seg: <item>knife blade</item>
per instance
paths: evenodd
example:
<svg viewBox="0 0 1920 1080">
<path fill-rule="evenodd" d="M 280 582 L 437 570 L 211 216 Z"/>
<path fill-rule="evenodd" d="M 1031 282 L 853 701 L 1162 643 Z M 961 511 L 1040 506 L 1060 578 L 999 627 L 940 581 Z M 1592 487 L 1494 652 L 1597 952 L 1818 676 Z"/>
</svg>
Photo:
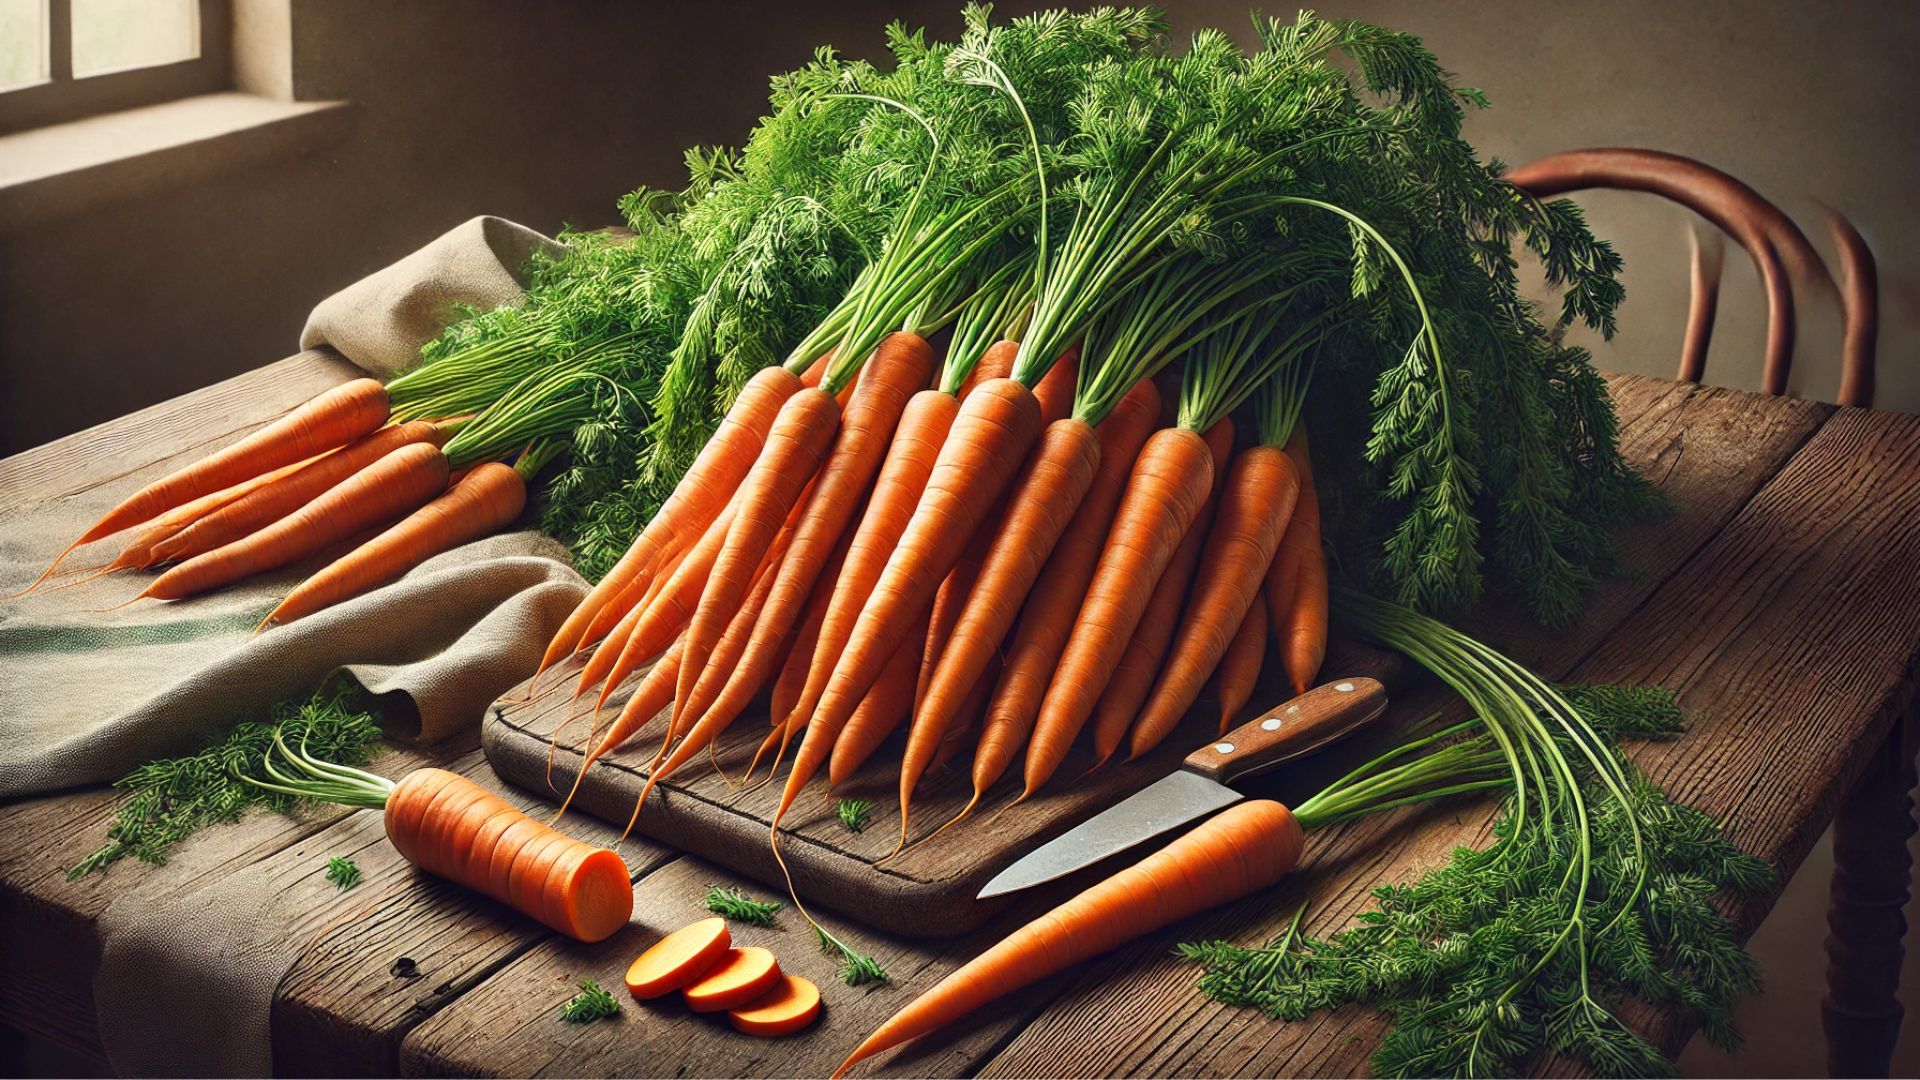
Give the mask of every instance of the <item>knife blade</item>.
<svg viewBox="0 0 1920 1080">
<path fill-rule="evenodd" d="M 1245 796 L 1230 786 L 1233 782 L 1317 750 L 1376 718 L 1388 704 L 1384 686 L 1371 678 L 1351 678 L 1318 686 L 1236 729 L 1188 756 L 1178 769 L 1020 858 L 988 882 L 976 897 L 983 900 L 1012 893 L 1058 879 L 1242 800 Z"/>
</svg>

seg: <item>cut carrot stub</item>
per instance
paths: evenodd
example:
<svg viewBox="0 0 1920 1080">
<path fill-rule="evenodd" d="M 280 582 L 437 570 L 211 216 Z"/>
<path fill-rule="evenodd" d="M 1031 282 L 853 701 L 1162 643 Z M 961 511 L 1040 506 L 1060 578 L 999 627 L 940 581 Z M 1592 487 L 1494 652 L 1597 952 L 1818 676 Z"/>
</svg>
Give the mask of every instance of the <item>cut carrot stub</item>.
<svg viewBox="0 0 1920 1080">
<path fill-rule="evenodd" d="M 670 934 L 641 954 L 628 969 L 625 983 L 637 1000 L 649 1000 L 684 988 L 703 978 L 731 949 L 731 939 L 724 919 L 715 917 L 699 921 Z"/>
<path fill-rule="evenodd" d="M 704 1013 L 726 1011 L 744 1007 L 774 988 L 782 980 L 783 974 L 773 954 L 764 948 L 750 946 L 730 949 L 711 971 L 684 991 L 686 1003 L 692 1011 Z"/>
<path fill-rule="evenodd" d="M 822 1011 L 819 991 L 813 983 L 797 976 L 785 975 L 773 988 L 745 1006 L 729 1012 L 728 1017 L 733 1026 L 744 1033 L 762 1037 L 779 1037 L 795 1033 L 811 1025 Z"/>
</svg>

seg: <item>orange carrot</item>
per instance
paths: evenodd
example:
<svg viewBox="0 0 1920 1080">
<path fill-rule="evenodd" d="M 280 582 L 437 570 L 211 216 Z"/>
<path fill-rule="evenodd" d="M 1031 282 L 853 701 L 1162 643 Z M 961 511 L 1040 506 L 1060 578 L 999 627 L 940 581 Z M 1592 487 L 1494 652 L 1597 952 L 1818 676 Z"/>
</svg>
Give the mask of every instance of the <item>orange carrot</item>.
<svg viewBox="0 0 1920 1080">
<path fill-rule="evenodd" d="M 924 623 L 906 638 L 886 665 L 879 679 L 854 711 L 832 748 L 828 766 L 829 790 L 836 788 L 852 777 L 912 711 L 914 693 L 927 627 Z"/>
<path fill-rule="evenodd" d="M 472 469 L 445 493 L 374 539 L 302 583 L 266 617 L 260 627 L 283 624 L 390 583 L 429 558 L 504 527 L 520 516 L 525 505 L 526 487 L 515 468 L 490 461 Z"/>
<path fill-rule="evenodd" d="M 1157 387 L 1145 380 L 1132 388 L 1097 429 L 1074 417 L 1051 424 L 1012 496 L 979 576 L 931 680 L 910 734 L 900 778 L 903 841 L 907 831 L 911 794 L 955 715 L 997 653 L 1030 591 L 1036 591 L 1031 611 L 1073 604 L 1091 575 L 1105 527 L 1133 459 L 1157 420 L 1160 404 Z M 1004 686 L 1015 663 L 1026 662 L 1036 673 L 1045 662 L 1046 644 L 1023 623 L 1001 677 Z M 1008 735 L 1017 727 L 1021 710 L 1014 705 L 1003 712 L 999 727 Z M 1003 733 L 982 746 L 1007 745 Z M 992 776 L 979 786 L 984 791 L 1000 774 L 990 769 Z M 1034 589 L 1044 566 L 1047 579 Z M 1037 685 L 1044 675 L 1031 676 Z"/>
<path fill-rule="evenodd" d="M 1080 347 L 1076 343 L 1059 356 L 1033 388 L 1034 395 L 1040 407 L 1042 428 L 1072 415 L 1079 367 Z"/>
<path fill-rule="evenodd" d="M 327 391 L 214 455 L 147 485 L 124 499 L 63 550 L 27 591 L 45 581 L 75 548 L 147 521 L 198 498 L 266 473 L 325 453 L 377 429 L 388 417 L 389 405 L 385 388 L 375 379 L 356 379 Z"/>
<path fill-rule="evenodd" d="M 852 1052 L 833 1076 L 844 1076 L 852 1066 L 890 1048 L 960 1022 L 982 1008 L 1057 973 L 1180 920 L 1273 886 L 1296 866 L 1304 846 L 1304 831 L 1286 806 L 1266 800 L 1249 800 L 1229 807 L 1140 862 L 1095 885 L 1024 926 L 953 972 L 910 1004 L 898 1010 Z"/>
<path fill-rule="evenodd" d="M 1217 669 L 1217 694 L 1220 713 L 1218 733 L 1223 736 L 1231 729 L 1233 720 L 1251 699 L 1261 673 L 1269 643 L 1268 618 L 1264 604 L 1256 597 L 1249 607 L 1227 648 Z"/>
<path fill-rule="evenodd" d="M 683 710 L 714 648 L 751 587 L 751 579 L 806 486 L 816 476 L 843 415 L 837 402 L 823 390 L 808 388 L 795 393 L 783 406 L 757 460 L 740 486 L 739 505 L 690 622 L 675 697 L 676 714 Z"/>
<path fill-rule="evenodd" d="M 864 377 L 846 409 L 830 452 L 821 466 L 814 491 L 772 586 L 772 591 L 738 663 L 709 665 L 699 677 L 684 707 L 697 718 L 703 716 L 725 685 L 754 693 L 769 674 L 835 546 L 848 533 L 862 497 L 881 466 L 909 401 L 928 384 L 934 369 L 934 354 L 923 338 L 910 332 L 888 335 L 862 369 Z"/>
<path fill-rule="evenodd" d="M 1002 339 L 989 346 L 963 381 L 955 396 L 956 400 L 964 401 L 979 385 L 991 380 L 1009 377 L 1018 352 L 1018 341 Z"/>
<path fill-rule="evenodd" d="M 804 1029 L 815 1021 L 822 1011 L 819 992 L 814 983 L 798 976 L 784 975 L 772 989 L 753 1001 L 728 1013 L 729 1022 L 740 1032 L 764 1038 L 782 1037 Z"/>
<path fill-rule="evenodd" d="M 749 592 L 742 600 L 739 612 L 711 653 L 712 663 L 730 667 L 736 663 L 776 578 L 776 572 L 786 553 L 796 530 L 796 521 L 788 520 L 752 575 Z M 712 712 L 700 715 L 676 705 L 669 726 L 668 740 L 685 735 L 675 747 L 653 766 L 640 798 L 642 804 L 655 783 L 674 771 L 701 750 L 710 746 L 738 715 Z M 684 666 L 687 661 L 683 652 L 677 686 L 685 684 Z M 797 518 L 802 507 L 796 506 L 789 513 Z"/>
<path fill-rule="evenodd" d="M 1039 709 L 1025 763 L 1025 797 L 1030 797 L 1049 777 L 1066 755 L 1130 641 L 1153 590 L 1212 485 L 1211 451 L 1200 433 L 1177 426 L 1155 432 L 1142 449 L 1130 475 L 1090 585 Z"/>
<path fill-rule="evenodd" d="M 1067 642 L 1077 613 L 1099 563 L 1102 546 L 1136 461 L 1148 443 L 1161 408 L 1159 389 L 1144 379 L 1133 387 L 1093 433 L 1098 439 L 1097 469 L 1065 528 L 1039 518 L 1058 541 L 1044 545 L 1045 533 L 1036 533 L 1031 555 L 1021 551 L 1020 540 L 1009 538 L 1004 581 L 979 590 L 978 621 L 971 610 L 967 615 L 969 643 L 953 648 L 958 657 L 971 657 L 971 663 L 954 674 L 960 678 L 979 666 L 980 651 L 999 648 L 1025 602 L 1018 629 L 1007 648 L 1004 668 L 991 698 L 973 768 L 976 797 L 992 787 L 1027 742 L 1046 690 L 1047 680 Z M 952 681 L 949 700 L 965 692 L 965 682 Z"/>
<path fill-rule="evenodd" d="M 1248 609 L 1261 599 L 1261 587 L 1301 488 L 1297 471 L 1289 457 L 1278 447 L 1258 445 L 1241 452 L 1234 461 L 1219 500 L 1190 601 L 1163 669 L 1129 739 L 1131 756 L 1138 757 L 1170 733 L 1198 697 L 1203 685 L 1218 665 Z"/>
<path fill-rule="evenodd" d="M 823 614 L 816 642 L 807 659 L 807 672 L 799 695 L 790 708 L 773 710 L 775 724 L 782 724 L 794 714 L 810 714 L 824 692 L 839 657 L 870 594 L 912 516 L 960 409 L 960 400 L 936 389 L 917 393 L 906 410 L 848 550 Z"/>
<path fill-rule="evenodd" d="M 643 607 L 637 606 L 622 620 L 627 630 L 623 635 L 618 628 L 589 659 L 575 692 L 576 698 L 597 682 L 616 687 L 637 666 L 663 651 L 685 629 L 733 518 L 735 507 L 731 502 L 709 525 L 695 547 L 683 558 L 657 596 Z M 613 649 L 615 635 L 623 638 L 618 649 Z"/>
<path fill-rule="evenodd" d="M 160 562 L 179 562 L 238 540 L 282 518 L 398 448 L 415 443 L 445 444 L 446 431 L 426 421 L 413 421 L 381 429 L 319 459 L 283 479 L 250 492 L 193 523 L 154 547 L 152 554 Z"/>
<path fill-rule="evenodd" d="M 800 695 L 827 610 L 855 534 L 851 531 L 841 539 L 815 587 L 797 628 L 791 639 L 770 699 L 770 719 L 777 726 L 790 714 Z"/>
<path fill-rule="evenodd" d="M 415 443 L 397 449 L 292 514 L 240 540 L 188 560 L 157 578 L 140 596 L 170 600 L 192 596 L 261 572 L 289 565 L 370 528 L 391 521 L 421 505 L 445 488 L 448 472 L 447 458 L 435 444 Z"/>
<path fill-rule="evenodd" d="M 1271 628 L 1291 683 L 1302 693 L 1311 685 L 1326 655 L 1329 602 L 1327 566 L 1320 536 L 1320 512 L 1303 428 L 1296 427 L 1285 448 L 1300 477 L 1300 495 L 1267 578 L 1266 592 Z"/>
<path fill-rule="evenodd" d="M 583 758 L 574 783 L 553 818 L 557 821 L 573 800 L 589 767 L 606 754 L 620 747 L 671 705 L 672 690 L 676 680 L 682 645 L 681 641 L 677 641 L 649 671 L 608 730 Z"/>
<path fill-rule="evenodd" d="M 1096 769 L 1105 764 L 1119 748 L 1147 698 L 1172 639 L 1213 518 L 1219 492 L 1227 476 L 1234 430 L 1231 418 L 1221 418 L 1203 435 L 1209 447 L 1215 480 L 1209 495 L 1160 579 L 1135 632 L 1095 708 L 1093 742 Z"/>
<path fill-rule="evenodd" d="M 627 924 L 632 908 L 632 884 L 625 864 L 616 853 L 571 839 L 532 819 L 461 775 L 430 768 L 413 771 L 395 784 L 367 776 L 385 787 L 384 821 L 388 838 L 403 856 L 423 870 L 484 893 L 576 940 L 591 942 L 603 940 Z"/>
<path fill-rule="evenodd" d="M 726 415 L 661 508 L 614 567 L 577 606 L 551 640 L 534 676 L 595 639 L 588 632 L 605 605 L 634 582 L 650 573 L 662 553 L 696 543 L 734 493 L 757 457 L 783 403 L 801 388 L 801 379 L 779 366 L 764 368 L 743 386 Z"/>
<path fill-rule="evenodd" d="M 625 978 L 627 988 L 637 1000 L 650 1000 L 694 984 L 725 958 L 731 948 L 731 937 L 724 918 L 715 917 L 700 920 L 668 935 L 646 950 L 631 963 Z"/>
<path fill-rule="evenodd" d="M 896 646 L 929 611 L 936 590 L 988 512 L 1006 490 L 1038 434 L 1038 407 L 1030 390 L 1010 379 L 983 382 L 963 403 L 921 499 L 869 597 L 816 709 L 811 713 L 773 821 L 774 829 L 805 783 L 825 761 L 848 718 L 875 683 Z"/>
</svg>

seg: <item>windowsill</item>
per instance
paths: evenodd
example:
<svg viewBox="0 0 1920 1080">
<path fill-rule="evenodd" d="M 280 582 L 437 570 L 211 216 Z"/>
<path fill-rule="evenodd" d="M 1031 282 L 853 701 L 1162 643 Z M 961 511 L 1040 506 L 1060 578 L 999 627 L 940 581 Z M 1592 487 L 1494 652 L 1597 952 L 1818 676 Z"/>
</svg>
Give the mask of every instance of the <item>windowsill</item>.
<svg viewBox="0 0 1920 1080">
<path fill-rule="evenodd" d="M 189 182 L 267 159 L 298 156 L 334 141 L 345 132 L 349 110 L 345 102 L 289 102 L 225 91 L 0 136 L 0 224 L 40 221 L 85 210 L 130 195 L 150 193 L 156 186 Z"/>
</svg>

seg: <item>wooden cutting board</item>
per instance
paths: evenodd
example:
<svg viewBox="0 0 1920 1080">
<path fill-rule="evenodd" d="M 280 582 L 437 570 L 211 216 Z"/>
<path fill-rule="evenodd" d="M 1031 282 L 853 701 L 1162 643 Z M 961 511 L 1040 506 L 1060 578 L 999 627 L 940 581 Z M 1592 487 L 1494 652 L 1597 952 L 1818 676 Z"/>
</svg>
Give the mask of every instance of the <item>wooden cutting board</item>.
<svg viewBox="0 0 1920 1080">
<path fill-rule="evenodd" d="M 1214 735 L 1217 713 L 1212 702 L 1202 701 L 1187 722 L 1150 756 L 1081 778 L 1093 761 L 1084 738 L 1039 797 L 1008 809 L 1020 789 L 1018 762 L 966 821 L 926 844 L 911 846 L 961 810 L 970 795 L 970 747 L 924 778 L 915 796 L 908 851 L 877 866 L 899 840 L 897 784 L 901 734 L 897 733 L 835 797 L 826 795 L 824 768 L 784 819 L 781 852 L 802 900 L 830 907 L 879 930 L 911 937 L 947 936 L 973 929 L 1004 908 L 1006 900 L 976 901 L 979 887 L 1020 855 L 1173 770 L 1186 755 Z M 709 761 L 695 761 L 654 789 L 634 831 L 768 884 L 769 898 L 785 894 L 785 884 L 769 846 L 771 816 L 779 795 L 778 784 L 733 789 Z M 584 713 L 565 726 L 549 761 L 549 737 L 568 715 L 577 662 L 540 680 L 553 690 L 528 703 L 522 686 L 494 706 L 483 727 L 483 747 L 495 771 L 508 782 L 559 801 L 575 779 L 589 725 Z M 629 819 L 659 745 L 665 718 L 656 718 L 622 750 L 601 760 L 586 777 L 569 813 L 583 811 L 622 826 Z M 1371 648 L 1336 641 L 1321 677 L 1371 676 L 1393 689 L 1402 669 L 1398 658 Z M 771 728 L 764 703 L 742 715 L 716 745 L 718 766 L 736 779 Z M 834 813 L 838 796 L 873 801 L 872 821 L 861 834 L 849 830 Z M 1243 721 L 1282 703 L 1292 695 L 1270 671 Z M 1287 799 L 1288 769 L 1282 769 L 1248 792 Z M 602 720 L 610 721 L 639 681 L 636 674 L 610 699 Z"/>
</svg>

